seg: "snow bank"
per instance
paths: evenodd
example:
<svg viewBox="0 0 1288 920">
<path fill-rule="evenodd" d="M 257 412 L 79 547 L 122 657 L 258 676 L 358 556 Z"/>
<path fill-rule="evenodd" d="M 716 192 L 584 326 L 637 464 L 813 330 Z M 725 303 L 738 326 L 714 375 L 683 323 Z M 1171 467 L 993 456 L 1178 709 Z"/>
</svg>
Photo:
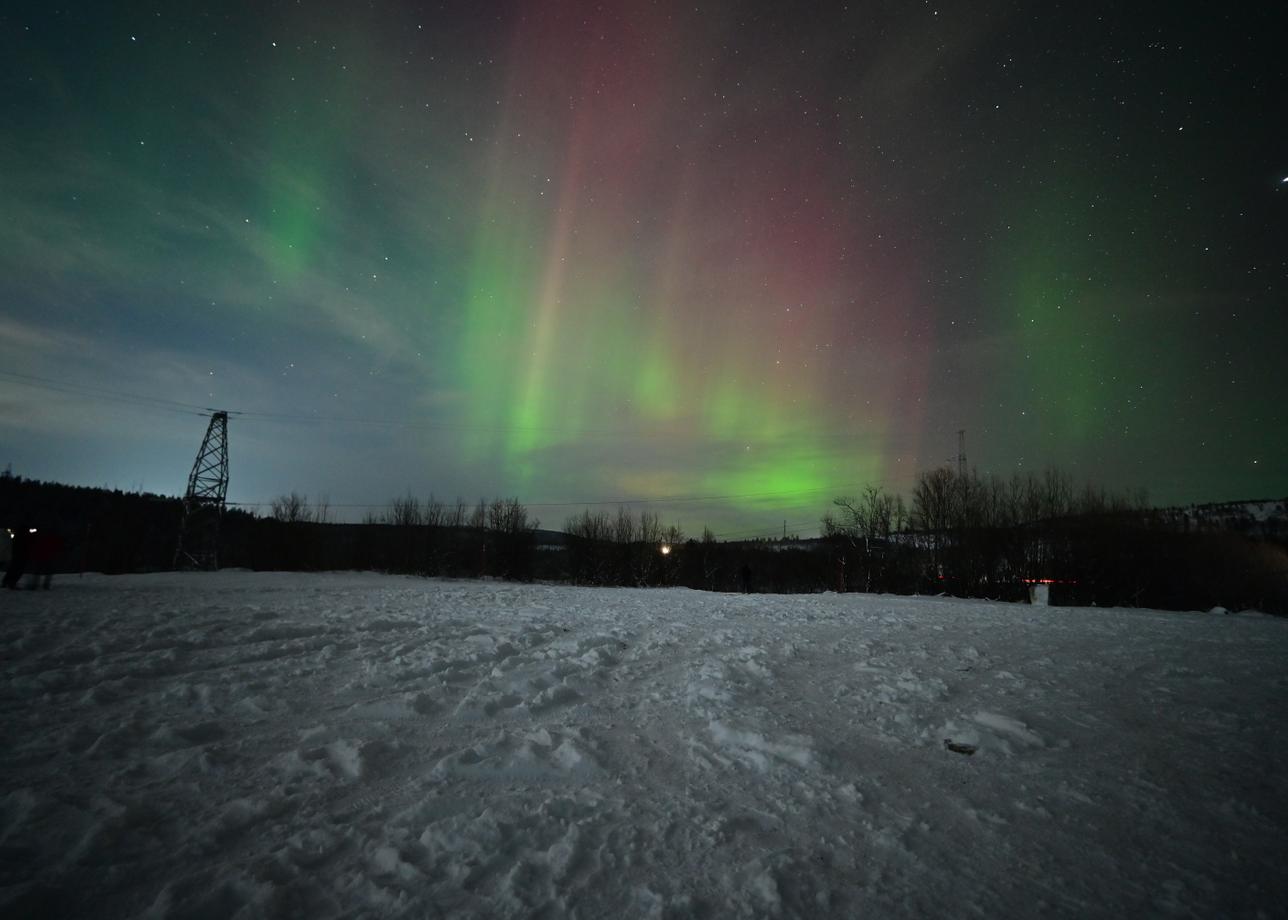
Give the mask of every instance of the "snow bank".
<svg viewBox="0 0 1288 920">
<path fill-rule="evenodd" d="M 62 579 L 50 593 L 6 593 L 0 618 L 0 705 L 5 743 L 0 758 L 0 911 L 10 917 L 705 916 L 997 916 L 1274 915 L 1288 902 L 1282 829 L 1288 826 L 1288 731 L 1284 723 L 1288 621 L 867 596 L 756 596 L 443 582 L 359 574 L 304 575 L 227 573 Z"/>
</svg>

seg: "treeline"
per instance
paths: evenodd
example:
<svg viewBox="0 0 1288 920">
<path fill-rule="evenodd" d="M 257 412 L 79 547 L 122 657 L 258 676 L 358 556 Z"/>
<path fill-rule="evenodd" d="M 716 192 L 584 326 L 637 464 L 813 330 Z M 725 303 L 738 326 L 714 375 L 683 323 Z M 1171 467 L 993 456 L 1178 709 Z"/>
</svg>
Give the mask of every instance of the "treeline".
<svg viewBox="0 0 1288 920">
<path fill-rule="evenodd" d="M 1250 608 L 1288 615 L 1288 546 L 1272 522 L 1262 522 L 1257 532 L 1197 528 L 1186 514 L 1149 508 L 1144 494 L 1115 494 L 1076 484 L 1058 471 L 1003 478 L 945 468 L 924 472 L 907 499 L 876 487 L 834 501 L 822 520 L 822 539 L 720 543 L 709 531 L 692 538 L 649 511 L 585 511 L 566 520 L 564 534 L 543 530 L 516 497 L 466 503 L 403 495 L 357 524 L 333 523 L 330 502 L 291 492 L 273 501 L 264 516 L 230 508 L 221 520 L 219 556 L 220 566 L 270 570 L 370 570 L 423 575 L 560 581 L 604 586 L 684 586 L 702 590 L 777 592 L 853 591 L 938 594 L 1020 601 L 1033 581 L 1049 581 L 1055 604 L 1141 606 L 1165 609 Z M 56 570 L 116 573 L 168 570 L 173 566 L 183 505 L 178 498 L 48 483 L 0 475 L 0 525 L 53 528 L 67 546 Z"/>
<path fill-rule="evenodd" d="M 362 524 L 330 523 L 330 504 L 325 498 L 311 504 L 306 495 L 293 491 L 270 502 L 268 517 L 230 516 L 225 519 L 221 535 L 220 565 L 258 569 L 312 570 L 356 569 L 454 577 L 492 576 L 525 581 L 536 577 L 535 534 L 539 523 L 516 498 L 481 499 L 472 506 L 459 499 L 451 503 L 409 495 L 394 498 L 384 510 L 366 513 Z"/>
<path fill-rule="evenodd" d="M 898 593 L 933 592 L 1011 600 L 1021 599 L 1033 581 L 1050 582 L 1052 597 L 1059 603 L 1188 609 L 1218 606 L 1288 613 L 1288 554 L 1283 543 L 1232 532 L 1193 532 L 1172 513 L 1149 508 L 1145 493 L 1117 494 L 1089 486 L 1077 487 L 1069 475 L 1055 470 L 1006 478 L 942 468 L 921 473 L 908 502 L 872 486 L 860 496 L 838 498 L 823 519 L 823 537 L 833 545 L 847 589 Z"/>
<path fill-rule="evenodd" d="M 57 563 L 57 571 L 93 571 L 114 573 L 158 571 L 172 567 L 183 505 L 180 499 L 143 492 L 127 492 L 117 489 L 74 486 L 29 479 L 7 473 L 0 475 L 0 526 L 12 529 L 27 527 L 53 531 L 60 537 L 65 549 Z"/>
<path fill-rule="evenodd" d="M 330 504 L 325 498 L 311 503 L 304 494 L 293 492 L 274 499 L 264 517 L 230 506 L 221 517 L 218 554 L 220 567 L 265 570 L 368 570 L 459 577 L 494 576 L 521 580 L 549 576 L 535 570 L 535 521 L 514 497 L 469 504 L 458 502 L 445 514 L 446 503 L 407 497 L 392 500 L 388 510 L 361 524 L 332 523 Z M 0 528 L 36 527 L 58 533 L 64 548 L 55 568 L 60 573 L 93 571 L 113 574 L 170 570 L 174 564 L 184 503 L 178 498 L 145 493 L 66 485 L 0 474 Z"/>
<path fill-rule="evenodd" d="M 565 521 L 566 549 L 561 553 L 548 553 L 547 568 L 557 579 L 585 585 L 642 587 L 679 586 L 712 591 L 745 591 L 781 593 L 810 593 L 832 588 L 830 555 L 820 541 L 787 541 L 765 540 L 720 543 L 707 527 L 700 538 L 688 537 L 676 525 L 667 525 L 652 511 L 633 512 L 621 506 L 615 512 L 587 510 Z"/>
<path fill-rule="evenodd" d="M 675 584 L 679 576 L 678 559 L 683 549 L 684 535 L 678 527 L 664 525 L 656 514 L 646 510 L 635 514 L 622 506 L 614 513 L 586 510 L 566 521 L 564 531 L 567 536 L 567 574 L 569 579 L 579 584 L 645 586 Z"/>
</svg>

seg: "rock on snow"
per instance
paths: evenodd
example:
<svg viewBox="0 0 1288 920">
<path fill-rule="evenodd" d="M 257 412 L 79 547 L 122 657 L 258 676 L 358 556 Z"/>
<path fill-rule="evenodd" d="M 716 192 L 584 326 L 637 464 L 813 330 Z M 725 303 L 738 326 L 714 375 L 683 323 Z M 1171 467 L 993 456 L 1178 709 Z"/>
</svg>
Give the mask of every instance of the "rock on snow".
<svg viewBox="0 0 1288 920">
<path fill-rule="evenodd" d="M 1 610 L 0 910 L 6 917 L 582 917 L 1282 915 L 1288 902 L 1284 829 L 1288 827 L 1288 621 L 1133 610 L 1071 609 L 864 595 L 773 596 L 449 582 L 377 575 L 226 573 L 62 578 L 51 593 L 6 593 Z"/>
</svg>

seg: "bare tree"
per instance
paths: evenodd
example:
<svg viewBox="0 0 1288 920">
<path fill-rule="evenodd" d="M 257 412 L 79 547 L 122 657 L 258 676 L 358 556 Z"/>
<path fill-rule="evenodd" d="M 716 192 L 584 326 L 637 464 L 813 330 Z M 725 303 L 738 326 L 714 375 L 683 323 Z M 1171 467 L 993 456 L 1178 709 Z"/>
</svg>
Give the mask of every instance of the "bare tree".
<svg viewBox="0 0 1288 920">
<path fill-rule="evenodd" d="M 661 562 L 660 554 L 663 541 L 664 529 L 656 513 L 645 510 L 639 513 L 638 523 L 634 528 L 634 534 L 630 554 L 631 577 L 636 585 L 643 586 L 652 582 L 654 574 Z"/>
<path fill-rule="evenodd" d="M 634 517 L 628 508 L 620 506 L 613 522 L 612 541 L 621 544 L 631 544 L 636 538 L 636 530 Z"/>
<path fill-rule="evenodd" d="M 306 495 L 293 491 L 273 499 L 271 503 L 271 516 L 276 520 L 288 523 L 295 523 L 309 520 L 309 508 Z"/>
<path fill-rule="evenodd" d="M 1068 515 L 1072 511 L 1073 485 L 1070 475 L 1049 467 L 1043 474 L 1041 485 L 1042 516 L 1048 520 Z"/>
<path fill-rule="evenodd" d="M 1008 498 L 1008 511 L 1011 523 L 1015 525 L 1035 522 L 1040 519 L 1042 512 L 1041 493 L 1037 482 L 1032 474 L 1023 475 L 1018 472 L 1011 477 Z"/>
<path fill-rule="evenodd" d="M 489 505 L 487 515 L 487 526 L 489 530 L 507 534 L 518 534 L 537 529 L 539 522 L 535 519 L 529 520 L 527 510 L 516 498 L 496 499 Z"/>
<path fill-rule="evenodd" d="M 398 526 L 420 526 L 423 522 L 423 517 L 420 500 L 409 491 L 406 496 L 392 499 L 390 505 L 389 523 Z"/>
<path fill-rule="evenodd" d="M 664 530 L 659 517 L 656 513 L 645 510 L 639 513 L 639 522 L 636 532 L 636 538 L 638 542 L 653 545 L 659 545 L 663 542 Z"/>
<path fill-rule="evenodd" d="M 592 512 L 588 509 L 583 511 L 581 515 L 570 518 L 565 524 L 565 532 L 572 536 L 589 541 L 600 542 L 607 542 L 612 539 L 613 529 L 612 522 L 607 513 L 603 511 Z"/>
<path fill-rule="evenodd" d="M 443 527 L 446 515 L 446 507 L 435 498 L 432 492 L 424 505 L 422 517 L 424 524 L 431 527 Z"/>
<path fill-rule="evenodd" d="M 955 522 L 958 490 L 955 482 L 956 476 L 952 470 L 946 467 L 921 472 L 914 488 L 912 514 L 915 525 L 921 529 L 932 532 L 947 531 Z"/>
<path fill-rule="evenodd" d="M 891 515 L 891 519 L 893 530 L 897 532 L 905 530 L 910 522 L 910 515 L 902 495 L 896 495 Z"/>
<path fill-rule="evenodd" d="M 861 497 L 843 496 L 832 500 L 837 513 L 828 512 L 823 519 L 824 536 L 843 537 L 853 545 L 869 544 L 873 541 L 888 539 L 892 530 L 897 528 L 896 513 L 901 520 L 905 515 L 901 499 L 886 492 L 879 486 L 868 485 Z"/>
</svg>

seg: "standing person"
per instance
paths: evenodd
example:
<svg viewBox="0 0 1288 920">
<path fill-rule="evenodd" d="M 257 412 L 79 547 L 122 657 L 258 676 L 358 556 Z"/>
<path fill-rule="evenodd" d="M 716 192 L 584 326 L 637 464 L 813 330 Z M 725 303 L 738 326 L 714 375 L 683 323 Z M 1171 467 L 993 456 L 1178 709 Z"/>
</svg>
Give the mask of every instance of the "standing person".
<svg viewBox="0 0 1288 920">
<path fill-rule="evenodd" d="M 752 593 L 752 572 L 749 564 L 744 563 L 740 570 L 740 576 L 742 593 Z"/>
<path fill-rule="evenodd" d="M 17 589 L 21 578 L 27 566 L 35 533 L 35 528 L 25 525 L 16 529 L 13 535 L 11 543 L 11 555 L 3 582 L 3 587 L 11 589 Z"/>
<path fill-rule="evenodd" d="M 46 590 L 50 590 L 54 565 L 62 550 L 63 542 L 57 532 L 49 528 L 41 528 L 35 535 L 30 551 L 31 575 L 30 587 L 33 591 L 39 587 Z"/>
</svg>

